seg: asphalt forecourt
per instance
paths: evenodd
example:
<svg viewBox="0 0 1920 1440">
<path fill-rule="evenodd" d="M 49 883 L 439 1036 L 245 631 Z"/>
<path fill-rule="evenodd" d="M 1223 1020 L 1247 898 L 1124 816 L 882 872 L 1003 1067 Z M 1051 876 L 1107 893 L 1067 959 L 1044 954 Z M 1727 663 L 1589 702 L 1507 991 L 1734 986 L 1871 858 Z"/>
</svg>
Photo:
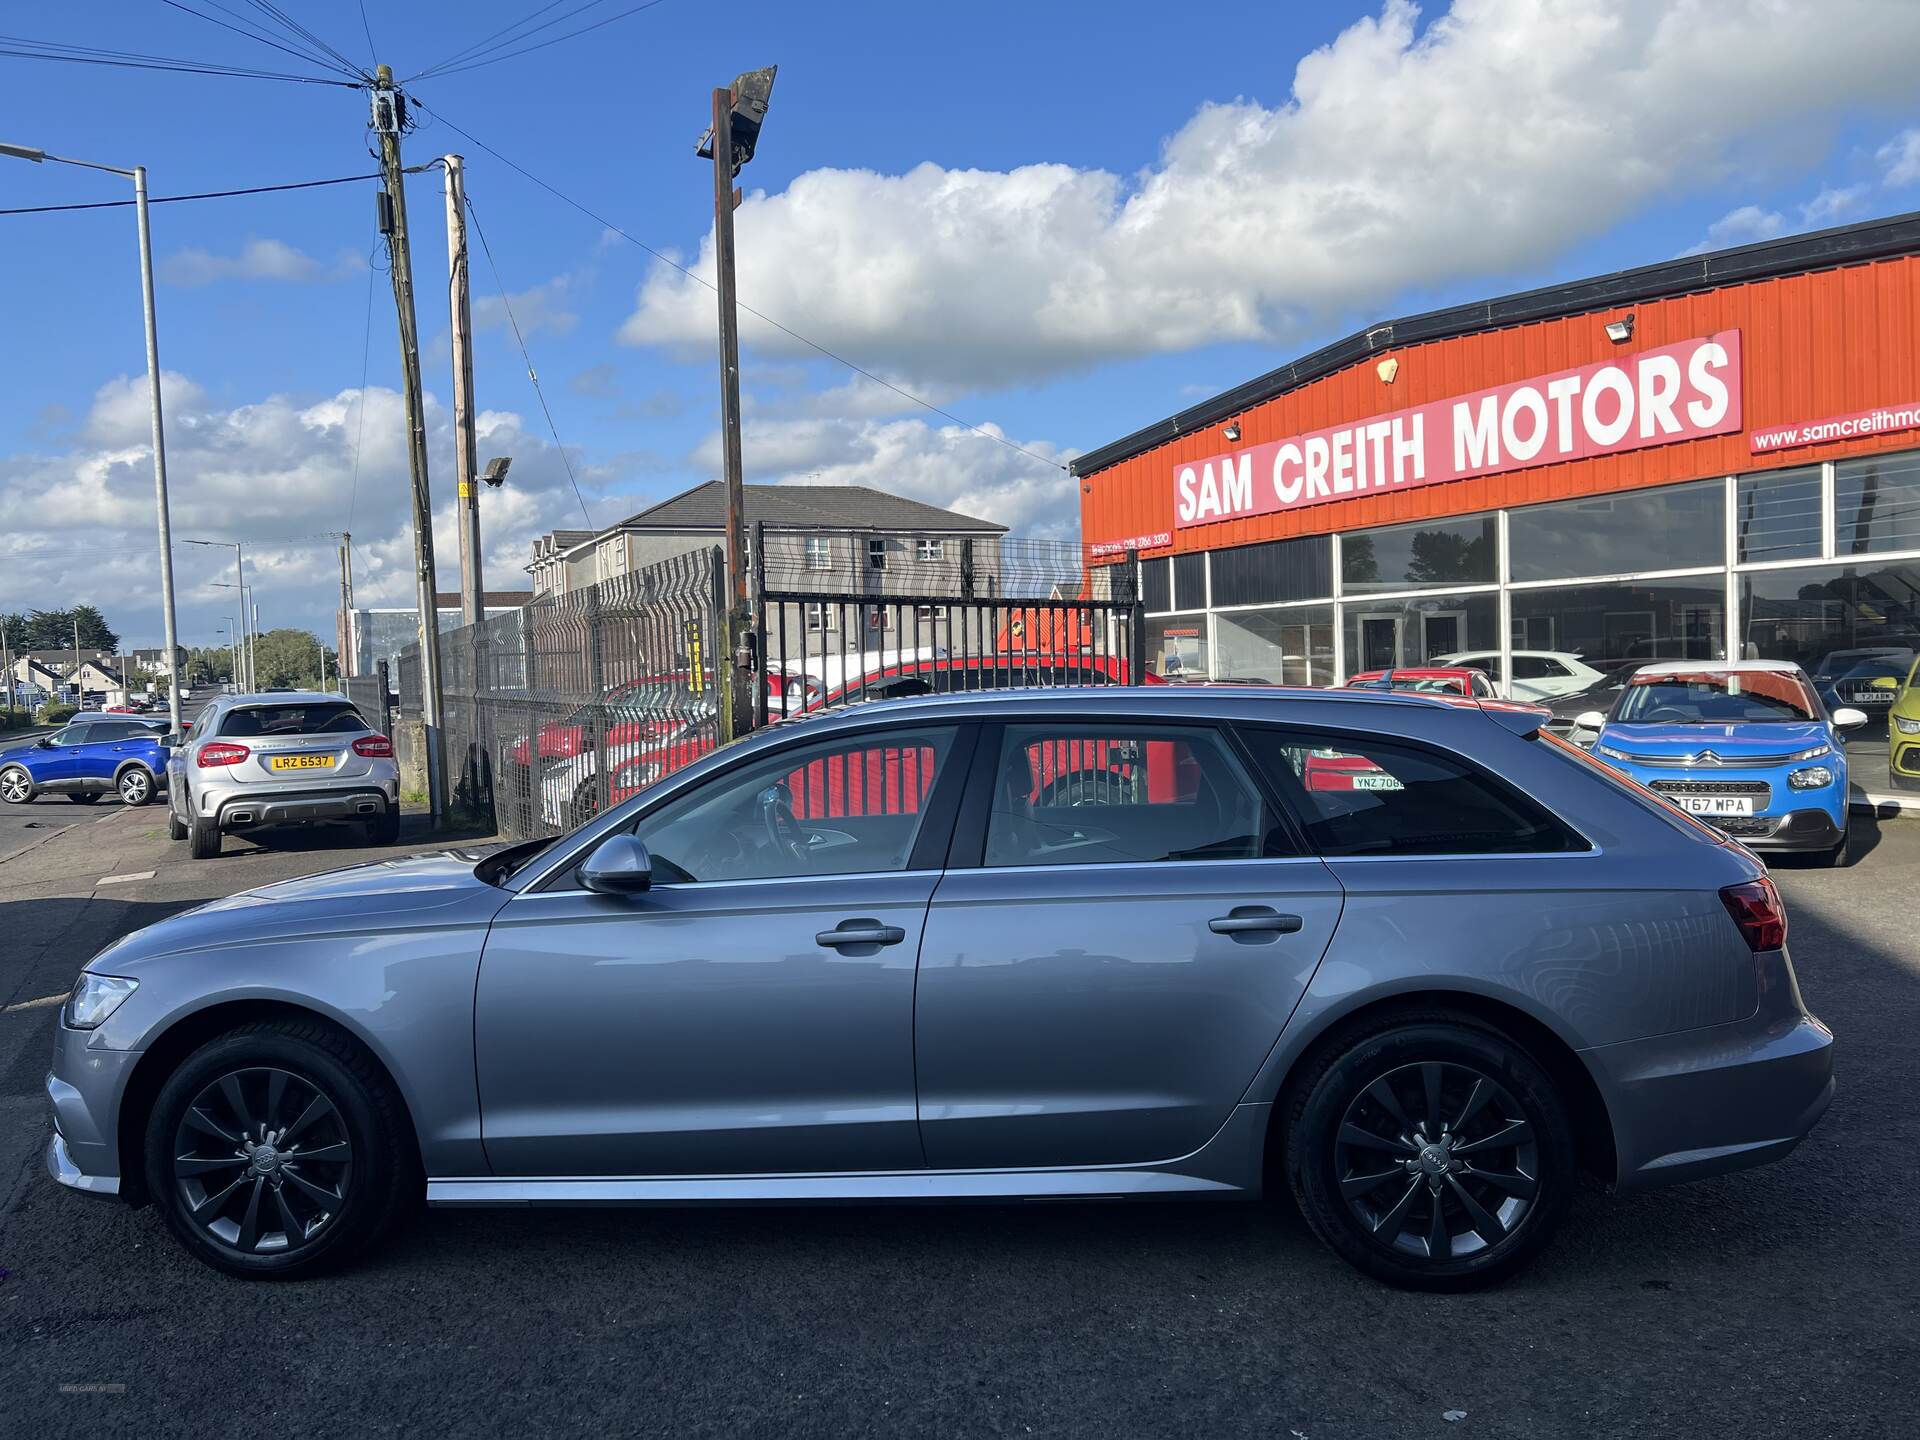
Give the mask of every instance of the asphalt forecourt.
<svg viewBox="0 0 1920 1440">
<path fill-rule="evenodd" d="M 1628 1434 L 1860 1436 L 1904 1433 L 1919 1217 L 1909 1200 L 1920 1064 L 1909 1033 L 1920 969 L 1910 890 L 1920 867 L 1920 819 L 1855 816 L 1852 864 L 1829 872 L 1782 860 L 1772 871 L 1790 906 L 1792 948 L 1807 1003 L 1838 1033 L 1838 1098 L 1810 1140 L 1784 1162 L 1745 1174 L 1611 1200 L 1588 1191 L 1542 1261 L 1502 1288 L 1462 1297 L 1399 1293 L 1367 1282 L 1322 1247 L 1286 1204 L 662 1210 L 429 1211 L 354 1269 L 317 1281 L 275 1285 L 231 1281 L 186 1256 L 155 1216 L 63 1192 L 43 1171 L 49 1127 L 42 1085 L 57 1007 L 86 958 L 117 937 L 186 906 L 278 879 L 431 847 L 412 817 L 399 847 L 364 849 L 351 831 L 260 837 L 198 864 L 164 836 L 164 811 L 35 804 L 63 827 L 0 864 L 0 1376 L 8 1434 L 154 1433 L 190 1413 L 203 1433 L 345 1428 L 358 1433 L 1185 1434 L 1340 1436 Z"/>
</svg>

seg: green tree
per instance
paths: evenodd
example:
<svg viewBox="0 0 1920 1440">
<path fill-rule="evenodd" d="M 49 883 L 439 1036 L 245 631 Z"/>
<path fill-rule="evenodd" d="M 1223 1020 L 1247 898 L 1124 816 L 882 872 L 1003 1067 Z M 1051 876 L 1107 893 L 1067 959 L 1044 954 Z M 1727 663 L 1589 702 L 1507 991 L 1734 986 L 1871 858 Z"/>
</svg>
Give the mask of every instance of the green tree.
<svg viewBox="0 0 1920 1440">
<path fill-rule="evenodd" d="M 314 686 L 320 684 L 323 658 L 328 678 L 335 674 L 336 664 L 332 650 L 324 647 L 312 633 L 294 628 L 277 628 L 261 634 L 256 641 L 256 681 L 261 687 L 296 686 Z"/>
<path fill-rule="evenodd" d="M 84 649 L 111 652 L 118 648 L 119 636 L 108 624 L 98 608 L 91 605 L 80 605 L 68 610 L 49 611 L 35 610 L 24 616 L 16 613 L 4 615 L 9 644 L 14 651 L 61 649 L 70 649 L 74 642 L 74 627 L 78 625 L 80 646 Z"/>
<path fill-rule="evenodd" d="M 1470 540 L 1453 531 L 1419 531 L 1412 537 L 1408 579 L 1417 584 L 1426 584 L 1483 579 L 1492 576 L 1488 537 L 1479 534 Z"/>
</svg>

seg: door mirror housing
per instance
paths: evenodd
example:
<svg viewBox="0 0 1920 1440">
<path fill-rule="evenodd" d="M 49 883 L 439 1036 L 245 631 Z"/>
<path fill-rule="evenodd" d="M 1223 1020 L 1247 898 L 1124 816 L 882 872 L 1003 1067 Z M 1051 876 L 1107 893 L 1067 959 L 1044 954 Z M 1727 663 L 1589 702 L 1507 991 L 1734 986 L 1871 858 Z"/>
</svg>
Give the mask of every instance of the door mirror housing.
<svg viewBox="0 0 1920 1440">
<path fill-rule="evenodd" d="M 52 737 L 44 736 L 38 739 L 35 743 L 35 747 L 39 749 L 49 749 L 56 748 L 55 742 Z"/>
<path fill-rule="evenodd" d="M 643 843 L 630 834 L 616 834 L 603 841 L 583 863 L 580 872 L 581 882 L 586 889 L 601 894 L 628 895 L 642 893 L 650 889 L 652 881 L 650 855 Z"/>
<path fill-rule="evenodd" d="M 168 732 L 159 737 L 159 743 L 165 748 L 170 750 L 179 748 L 185 738 L 181 732 Z"/>
<path fill-rule="evenodd" d="M 1869 718 L 1865 712 L 1851 707 L 1842 707 L 1833 713 L 1833 723 L 1839 729 L 1844 731 L 1858 728 L 1867 724 Z"/>
<path fill-rule="evenodd" d="M 1606 716 L 1603 712 L 1596 710 L 1588 710 L 1577 715 L 1574 722 L 1576 728 L 1598 732 L 1606 724 Z"/>
</svg>

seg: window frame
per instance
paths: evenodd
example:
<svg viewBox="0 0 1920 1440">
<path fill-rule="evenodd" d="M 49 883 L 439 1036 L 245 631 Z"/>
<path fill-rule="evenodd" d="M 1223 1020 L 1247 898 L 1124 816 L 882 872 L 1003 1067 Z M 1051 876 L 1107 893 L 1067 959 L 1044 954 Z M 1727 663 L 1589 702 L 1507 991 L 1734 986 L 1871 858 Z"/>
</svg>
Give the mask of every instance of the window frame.
<svg viewBox="0 0 1920 1440">
<path fill-rule="evenodd" d="M 868 537 L 866 565 L 869 571 L 884 572 L 887 568 L 887 542 L 886 537 Z"/>
<path fill-rule="evenodd" d="M 599 827 L 573 837 L 575 844 L 517 891 L 515 899 L 553 895 L 593 896 L 578 881 L 578 869 L 599 845 L 615 834 L 634 834 L 642 823 L 662 809 L 734 777 L 739 770 L 825 743 L 853 747 L 864 740 L 885 745 L 885 736 L 947 728 L 955 731 L 944 773 L 937 774 L 922 811 L 922 821 L 904 865 L 899 870 L 838 872 L 830 874 L 684 882 L 674 888 L 795 884 L 812 880 L 839 881 L 866 875 L 894 875 L 943 871 L 948 866 L 957 813 L 961 810 L 979 753 L 980 723 L 968 718 L 880 722 L 837 731 L 826 737 L 812 731 L 782 736 L 780 742 L 738 754 L 734 760 L 680 784 L 655 784 L 603 816 Z M 618 902 L 620 897 L 597 897 Z"/>
<path fill-rule="evenodd" d="M 803 537 L 803 550 L 804 568 L 809 571 L 829 571 L 833 568 L 832 549 L 832 542 L 830 537 L 810 535 Z"/>
<path fill-rule="evenodd" d="M 1117 727 L 1214 732 L 1255 788 L 1270 819 L 1261 843 L 1264 851 L 1279 832 L 1292 853 L 1177 861 L 1103 861 L 1080 864 L 986 866 L 984 858 L 994 792 L 1007 728 L 1039 725 L 1104 726 L 1107 719 L 1081 711 L 1044 711 L 981 723 L 966 791 L 961 801 L 945 866 L 947 870 L 982 870 L 1053 869 L 1092 870 L 1147 867 L 1185 871 L 1207 866 L 1320 862 L 1302 829 L 1296 811 L 1284 802 L 1237 731 L 1236 723 L 1211 716 L 1117 715 L 1109 723 Z"/>
<path fill-rule="evenodd" d="M 1326 863 L 1377 862 L 1405 863 L 1438 860 L 1499 861 L 1518 859 L 1529 860 L 1598 856 L 1602 848 L 1583 830 L 1471 756 L 1445 746 L 1397 734 L 1326 727 L 1317 729 L 1296 723 L 1242 719 L 1232 723 L 1259 780 L 1280 794 L 1283 811 L 1291 816 L 1305 853 Z M 1355 853 L 1329 852 L 1315 844 L 1307 824 L 1308 807 L 1304 785 L 1296 795 L 1269 773 L 1243 732 L 1265 732 L 1305 741 L 1315 738 L 1347 744 L 1352 753 L 1362 754 L 1370 741 L 1417 752 L 1429 758 L 1460 767 L 1469 776 L 1490 788 L 1507 805 L 1538 811 L 1578 843 L 1559 850 L 1500 851 L 1443 851 L 1408 853 Z"/>
<path fill-rule="evenodd" d="M 916 560 L 921 563 L 930 563 L 944 560 L 944 538 L 923 537 L 916 540 Z"/>
</svg>

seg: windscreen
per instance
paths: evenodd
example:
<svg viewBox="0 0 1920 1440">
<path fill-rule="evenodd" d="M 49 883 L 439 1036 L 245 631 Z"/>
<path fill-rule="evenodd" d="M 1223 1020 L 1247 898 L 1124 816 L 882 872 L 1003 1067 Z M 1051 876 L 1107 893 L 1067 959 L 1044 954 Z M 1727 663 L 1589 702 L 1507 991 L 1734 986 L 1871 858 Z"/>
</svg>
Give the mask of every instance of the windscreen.
<svg viewBox="0 0 1920 1440">
<path fill-rule="evenodd" d="M 1768 671 L 1704 671 L 1696 673 L 1668 674 L 1635 678 L 1622 693 L 1612 719 L 1628 724 L 1728 724 L 1805 722 L 1820 717 L 1817 703 L 1797 674 Z"/>
</svg>

